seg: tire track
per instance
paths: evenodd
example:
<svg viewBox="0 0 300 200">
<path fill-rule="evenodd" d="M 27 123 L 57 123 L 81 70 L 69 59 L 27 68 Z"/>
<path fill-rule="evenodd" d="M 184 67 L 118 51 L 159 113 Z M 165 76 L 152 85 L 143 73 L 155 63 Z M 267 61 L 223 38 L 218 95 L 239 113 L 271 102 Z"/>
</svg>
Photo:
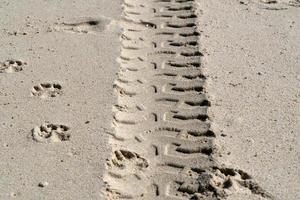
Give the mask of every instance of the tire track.
<svg viewBox="0 0 300 200">
<path fill-rule="evenodd" d="M 118 104 L 114 106 L 114 120 L 113 124 L 115 132 L 111 134 L 112 158 L 107 162 L 108 171 L 105 178 L 107 184 L 106 193 L 108 199 L 204 199 L 225 199 L 230 193 L 247 191 L 267 199 L 272 198 L 253 180 L 251 176 L 241 170 L 228 168 L 220 164 L 214 157 L 215 150 L 215 135 L 210 129 L 210 122 L 207 110 L 210 106 L 205 89 L 205 77 L 202 73 L 201 59 L 203 55 L 199 50 L 199 35 L 197 21 L 198 17 L 194 0 L 124 0 L 123 15 L 124 19 L 122 23 L 123 33 L 121 37 L 122 47 L 120 58 L 120 72 L 114 85 L 118 98 Z"/>
</svg>

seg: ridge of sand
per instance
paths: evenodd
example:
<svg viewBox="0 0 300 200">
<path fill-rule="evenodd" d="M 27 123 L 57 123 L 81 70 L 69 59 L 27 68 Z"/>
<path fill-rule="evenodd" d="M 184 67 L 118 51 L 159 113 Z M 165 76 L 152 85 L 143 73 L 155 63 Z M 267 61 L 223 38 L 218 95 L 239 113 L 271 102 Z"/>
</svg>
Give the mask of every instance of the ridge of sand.
<svg viewBox="0 0 300 200">
<path fill-rule="evenodd" d="M 200 41 L 202 29 L 197 24 L 202 18 L 202 4 L 192 0 L 186 1 L 154 1 L 143 2 L 136 0 L 129 0 L 124 3 L 123 10 L 123 21 L 121 25 L 123 32 L 121 39 L 122 45 L 120 60 L 120 71 L 115 82 L 115 89 L 118 99 L 114 109 L 114 117 L 113 126 L 115 131 L 110 140 L 113 154 L 108 163 L 108 171 L 105 177 L 107 183 L 106 192 L 108 199 L 207 199 L 215 200 L 240 198 L 247 199 L 276 199 L 272 195 L 261 187 L 252 175 L 237 167 L 235 163 L 225 164 L 219 158 L 225 153 L 216 144 L 216 130 L 211 125 L 211 118 L 207 111 L 211 106 L 209 98 L 210 94 L 206 88 L 206 77 L 201 70 L 207 67 L 202 61 L 206 54 Z"/>
</svg>

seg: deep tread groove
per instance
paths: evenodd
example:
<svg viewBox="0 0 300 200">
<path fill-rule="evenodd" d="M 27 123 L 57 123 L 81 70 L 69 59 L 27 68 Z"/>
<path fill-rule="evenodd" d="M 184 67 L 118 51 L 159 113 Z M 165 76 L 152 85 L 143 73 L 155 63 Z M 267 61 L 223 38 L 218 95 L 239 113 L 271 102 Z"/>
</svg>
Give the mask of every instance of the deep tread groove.
<svg viewBox="0 0 300 200">
<path fill-rule="evenodd" d="M 124 18 L 121 51 L 119 76 L 114 85 L 118 98 L 117 105 L 113 107 L 115 112 L 113 124 L 115 131 L 110 140 L 112 147 L 112 158 L 108 160 L 107 165 L 108 171 L 105 178 L 107 185 L 106 190 L 107 198 L 111 200 L 124 199 L 139 199 L 147 200 L 164 199 L 168 200 L 175 199 L 185 200 L 199 199 L 222 200 L 233 192 L 239 192 L 238 187 L 249 190 L 254 194 L 266 199 L 273 198 L 255 182 L 249 174 L 238 169 L 227 168 L 217 162 L 215 155 L 217 151 L 214 143 L 216 135 L 212 130 L 207 110 L 211 105 L 205 90 L 205 77 L 202 72 L 201 60 L 203 55 L 199 50 L 199 39 L 200 33 L 198 32 L 195 0 L 124 0 L 123 9 Z"/>
</svg>

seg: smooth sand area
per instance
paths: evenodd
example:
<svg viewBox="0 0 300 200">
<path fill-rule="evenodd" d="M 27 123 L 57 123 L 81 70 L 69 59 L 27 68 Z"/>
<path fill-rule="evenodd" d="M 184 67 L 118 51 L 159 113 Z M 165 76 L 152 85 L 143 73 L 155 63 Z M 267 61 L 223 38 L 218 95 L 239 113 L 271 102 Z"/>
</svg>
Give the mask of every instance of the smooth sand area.
<svg viewBox="0 0 300 200">
<path fill-rule="evenodd" d="M 113 24 L 120 17 L 121 1 L 98 0 L 88 1 L 37 1 L 0 1 L 0 60 L 3 73 L 0 73 L 0 155 L 0 199 L 15 199 L 30 200 L 46 199 L 50 200 L 101 199 L 101 189 L 103 185 L 102 176 L 104 172 L 106 159 L 109 154 L 110 149 L 107 143 L 107 133 L 110 128 L 113 93 L 112 86 L 115 74 L 118 68 L 116 58 L 119 54 L 119 31 Z M 43 123 L 49 123 L 47 130 L 40 130 Z M 37 138 L 32 138 L 32 131 L 36 126 Z M 52 129 L 63 129 L 57 131 Z"/>
<path fill-rule="evenodd" d="M 212 99 L 212 106 L 210 110 L 219 142 L 222 147 L 222 161 L 238 167 L 253 175 L 258 182 L 278 199 L 295 200 L 300 199 L 300 182 L 299 156 L 300 146 L 299 142 L 300 122 L 300 107 L 299 102 L 300 80 L 300 8 L 283 4 L 263 4 L 251 1 L 227 1 L 222 2 L 216 1 L 202 2 L 203 17 L 200 22 L 203 31 L 202 46 L 209 55 L 205 59 L 206 73 L 209 77 L 208 91 Z"/>
</svg>

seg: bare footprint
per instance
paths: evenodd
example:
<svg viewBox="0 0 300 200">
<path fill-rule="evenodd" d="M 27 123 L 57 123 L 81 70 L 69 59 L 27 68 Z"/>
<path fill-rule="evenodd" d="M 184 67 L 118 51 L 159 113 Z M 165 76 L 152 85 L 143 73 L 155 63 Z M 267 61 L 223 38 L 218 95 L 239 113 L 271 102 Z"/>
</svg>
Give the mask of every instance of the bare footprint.
<svg viewBox="0 0 300 200">
<path fill-rule="evenodd" d="M 75 33 L 93 33 L 100 32 L 106 29 L 107 25 L 109 24 L 109 20 L 108 19 L 100 18 L 97 19 L 93 18 L 87 18 L 80 20 L 76 20 L 72 22 L 65 22 L 58 24 L 53 27 L 49 28 L 50 31 L 64 32 Z"/>
<path fill-rule="evenodd" d="M 11 59 L 9 60 L 4 61 L 6 62 L 0 63 L 0 73 L 10 73 L 19 72 L 23 70 L 23 66 L 27 64 L 28 63 L 18 60 Z"/>
<path fill-rule="evenodd" d="M 55 97 L 61 95 L 62 93 L 62 86 L 60 84 L 56 83 L 43 83 L 38 85 L 37 85 L 32 88 L 31 93 L 32 96 L 37 96 L 41 98 Z"/>
<path fill-rule="evenodd" d="M 68 141 L 70 138 L 70 133 L 68 133 L 68 132 L 70 128 L 67 126 L 63 125 L 51 124 L 46 123 L 40 126 L 36 126 L 32 131 L 32 137 L 36 142 L 47 143 L 53 143 L 57 142 Z"/>
</svg>

